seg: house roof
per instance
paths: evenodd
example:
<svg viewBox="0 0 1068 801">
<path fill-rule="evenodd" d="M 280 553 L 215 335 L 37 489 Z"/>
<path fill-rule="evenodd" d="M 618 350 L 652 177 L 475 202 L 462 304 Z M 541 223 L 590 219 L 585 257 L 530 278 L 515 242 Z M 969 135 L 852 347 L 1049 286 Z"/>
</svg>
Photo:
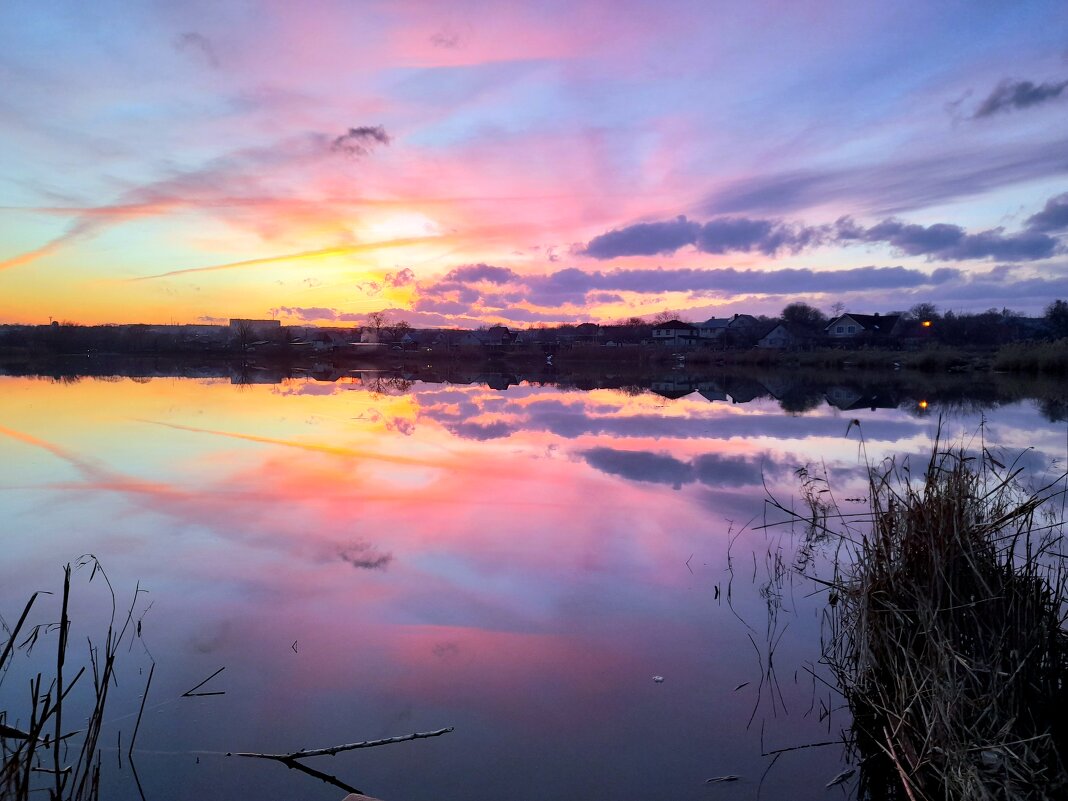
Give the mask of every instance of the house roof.
<svg viewBox="0 0 1068 801">
<path fill-rule="evenodd" d="M 698 327 L 681 321 L 676 319 L 677 320 L 671 320 L 654 326 L 654 330 L 694 330 Z"/>
<path fill-rule="evenodd" d="M 710 329 L 726 329 L 731 323 L 731 318 L 718 318 L 712 317 L 705 321 L 697 324 L 697 328 Z"/>
<path fill-rule="evenodd" d="M 729 326 L 733 327 L 744 326 L 753 326 L 758 324 L 759 320 L 752 315 L 746 314 L 735 314 L 729 321 Z"/>
<path fill-rule="evenodd" d="M 846 313 L 830 321 L 824 329 L 829 330 L 845 318 L 850 318 L 859 325 L 863 330 L 885 334 L 890 332 L 900 319 L 900 315 L 870 315 Z"/>
</svg>

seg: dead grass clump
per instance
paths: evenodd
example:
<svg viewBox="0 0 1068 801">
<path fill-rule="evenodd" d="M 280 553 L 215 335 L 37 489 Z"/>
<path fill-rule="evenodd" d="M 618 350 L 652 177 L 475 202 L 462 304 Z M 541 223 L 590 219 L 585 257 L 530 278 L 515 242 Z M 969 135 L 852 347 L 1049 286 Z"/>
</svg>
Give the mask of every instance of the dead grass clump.
<svg viewBox="0 0 1068 801">
<path fill-rule="evenodd" d="M 1014 472 L 985 457 L 978 462 L 961 452 L 935 449 L 922 481 L 910 479 L 907 466 L 888 465 L 870 476 L 872 528 L 854 541 L 853 557 L 840 562 L 838 588 L 831 605 L 832 638 L 825 655 L 854 716 L 853 741 L 862 765 L 861 796 L 873 799 L 1054 799 L 1068 796 L 1068 638 L 1063 628 L 1066 578 L 1058 548 L 1060 526 L 1043 514 L 1057 490 L 1023 491 Z"/>
</svg>

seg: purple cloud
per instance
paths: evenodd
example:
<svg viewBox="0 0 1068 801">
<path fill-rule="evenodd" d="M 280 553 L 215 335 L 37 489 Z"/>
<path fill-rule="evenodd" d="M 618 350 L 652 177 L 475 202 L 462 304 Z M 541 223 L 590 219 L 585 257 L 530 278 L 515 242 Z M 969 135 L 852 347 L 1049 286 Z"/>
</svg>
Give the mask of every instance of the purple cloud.
<svg viewBox="0 0 1068 801">
<path fill-rule="evenodd" d="M 334 321 L 338 319 L 338 313 L 336 309 L 321 307 L 295 307 L 281 306 L 283 307 L 272 308 L 270 313 L 274 316 L 281 316 L 294 317 L 306 321 Z"/>
<path fill-rule="evenodd" d="M 468 283 L 483 282 L 497 284 L 502 284 L 520 279 L 520 275 L 508 268 L 494 266 L 481 263 L 479 264 L 464 265 L 453 269 L 446 275 L 444 280 Z"/>
<path fill-rule="evenodd" d="M 1049 199 L 1044 206 L 1043 210 L 1031 216 L 1027 221 L 1027 226 L 1030 231 L 1051 232 L 1068 230 L 1068 192 Z"/>
<path fill-rule="evenodd" d="M 932 260 L 965 260 L 991 258 L 1010 261 L 1027 261 L 1047 258 L 1058 251 L 1058 242 L 1053 237 L 1033 229 L 1007 235 L 1001 227 L 969 235 L 961 226 L 940 223 L 927 226 L 905 223 L 892 217 L 866 229 L 848 217 L 841 218 L 834 226 L 810 226 L 784 223 L 776 220 L 735 217 L 718 218 L 702 224 L 679 217 L 675 222 L 641 223 L 608 232 L 591 240 L 583 252 L 598 259 L 669 253 L 691 244 L 701 252 L 717 254 L 758 251 L 770 256 L 782 251 L 796 252 L 829 243 L 848 244 L 858 242 L 885 243 L 905 254 L 925 256 Z M 1060 208 L 1053 208 L 1049 215 L 1051 221 L 1059 219 Z"/>
<path fill-rule="evenodd" d="M 846 292 L 879 289 L 900 289 L 943 284 L 962 277 L 961 271 L 954 268 L 942 268 L 929 272 L 913 268 L 867 266 L 843 270 L 819 271 L 806 268 L 793 268 L 771 271 L 728 268 L 654 268 L 589 271 L 566 268 L 541 276 L 521 276 L 510 271 L 512 277 L 508 292 L 500 284 L 490 293 L 455 280 L 458 271 L 449 272 L 443 281 L 425 283 L 418 286 L 419 295 L 414 306 L 415 311 L 477 317 L 488 313 L 519 322 L 561 320 L 579 317 L 568 310 L 568 306 L 621 302 L 625 292 L 656 296 L 666 292 L 683 292 L 700 295 L 779 294 L 785 285 L 800 293 Z M 522 300 L 541 308 L 535 310 L 516 307 Z M 477 283 L 484 270 L 472 274 Z"/>
<path fill-rule="evenodd" d="M 385 283 L 393 287 L 401 287 L 411 284 L 415 279 L 415 272 L 409 268 L 405 268 L 395 273 L 387 273 L 384 279 Z"/>
</svg>

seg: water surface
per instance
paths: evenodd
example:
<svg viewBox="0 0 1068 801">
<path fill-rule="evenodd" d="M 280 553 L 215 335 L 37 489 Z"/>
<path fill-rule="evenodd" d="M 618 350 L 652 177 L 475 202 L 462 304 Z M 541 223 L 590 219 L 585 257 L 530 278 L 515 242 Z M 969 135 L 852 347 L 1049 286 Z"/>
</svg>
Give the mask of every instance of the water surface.
<svg viewBox="0 0 1068 801">
<path fill-rule="evenodd" d="M 229 751 L 290 751 L 454 726 L 444 737 L 343 755 L 314 765 L 386 800 L 754 798 L 773 749 L 835 738 L 848 721 L 836 698 L 806 671 L 818 659 L 822 596 L 815 585 L 787 577 L 780 595 L 766 588 L 768 577 L 795 558 L 797 541 L 787 528 L 762 529 L 768 492 L 788 502 L 796 495 L 798 466 L 826 469 L 841 500 L 863 495 L 862 455 L 924 454 L 942 410 L 946 437 L 982 438 L 1022 457 L 1031 475 L 1042 476 L 1065 456 L 1065 426 L 1042 398 L 970 403 L 919 400 L 924 392 L 876 394 L 845 381 L 801 393 L 773 381 L 688 382 L 672 375 L 642 387 L 584 391 L 492 377 L 463 384 L 416 382 L 378 373 L 313 379 L 141 378 L 66 380 L 0 376 L 0 516 L 5 546 L 0 568 L 0 614 L 10 623 L 32 591 L 59 588 L 62 564 L 95 553 L 124 604 L 139 581 L 142 634 L 125 652 L 104 740 L 107 799 L 138 798 L 127 764 L 119 770 L 117 742 L 128 742 L 150 661 L 157 665 L 138 741 L 138 770 L 149 801 L 190 798 L 339 799 L 343 793 L 272 763 L 225 757 Z M 825 798 L 824 784 L 841 769 L 841 748 L 822 747 L 784 754 L 765 777 L 761 798 Z M 110 602 L 100 583 L 76 572 L 72 642 L 97 635 Z M 50 656 L 41 648 L 16 662 L 0 689 L 0 706 L 17 710 L 27 676 Z M 222 666 L 226 669 L 202 689 L 224 694 L 184 699 L 181 694 Z M 762 680 L 769 641 L 776 642 L 774 685 Z M 705 785 L 706 778 L 739 774 L 736 784 Z"/>
</svg>

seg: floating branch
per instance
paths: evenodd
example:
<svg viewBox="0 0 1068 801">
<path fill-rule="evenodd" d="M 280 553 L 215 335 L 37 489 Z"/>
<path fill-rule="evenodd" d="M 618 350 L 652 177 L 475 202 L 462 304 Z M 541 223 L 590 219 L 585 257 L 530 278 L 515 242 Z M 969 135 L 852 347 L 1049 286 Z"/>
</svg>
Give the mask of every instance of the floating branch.
<svg viewBox="0 0 1068 801">
<path fill-rule="evenodd" d="M 267 754 L 248 752 L 240 752 L 232 755 L 245 757 L 280 760 L 291 759 L 300 759 L 318 756 L 332 756 L 342 752 L 440 736 L 453 731 L 455 727 L 448 727 L 427 732 L 420 732 L 383 739 L 364 741 L 315 750 L 303 750 L 287 754 Z"/>
<path fill-rule="evenodd" d="M 331 756 L 348 751 L 440 736 L 453 731 L 455 727 L 448 727 L 437 730 L 415 733 L 377 740 L 364 741 L 315 750 L 303 750 L 286 754 L 268 754 L 253 752 L 228 753 L 227 756 L 234 756 L 263 759 L 280 762 L 290 769 L 294 769 L 351 793 L 363 795 L 362 791 L 347 784 L 336 777 L 314 769 L 304 764 L 298 760 L 319 756 Z"/>
<path fill-rule="evenodd" d="M 203 686 L 225 669 L 224 665 L 189 690 L 183 693 L 181 697 L 195 697 L 223 695 L 226 691 L 219 691 L 197 692 L 198 689 Z"/>
</svg>

